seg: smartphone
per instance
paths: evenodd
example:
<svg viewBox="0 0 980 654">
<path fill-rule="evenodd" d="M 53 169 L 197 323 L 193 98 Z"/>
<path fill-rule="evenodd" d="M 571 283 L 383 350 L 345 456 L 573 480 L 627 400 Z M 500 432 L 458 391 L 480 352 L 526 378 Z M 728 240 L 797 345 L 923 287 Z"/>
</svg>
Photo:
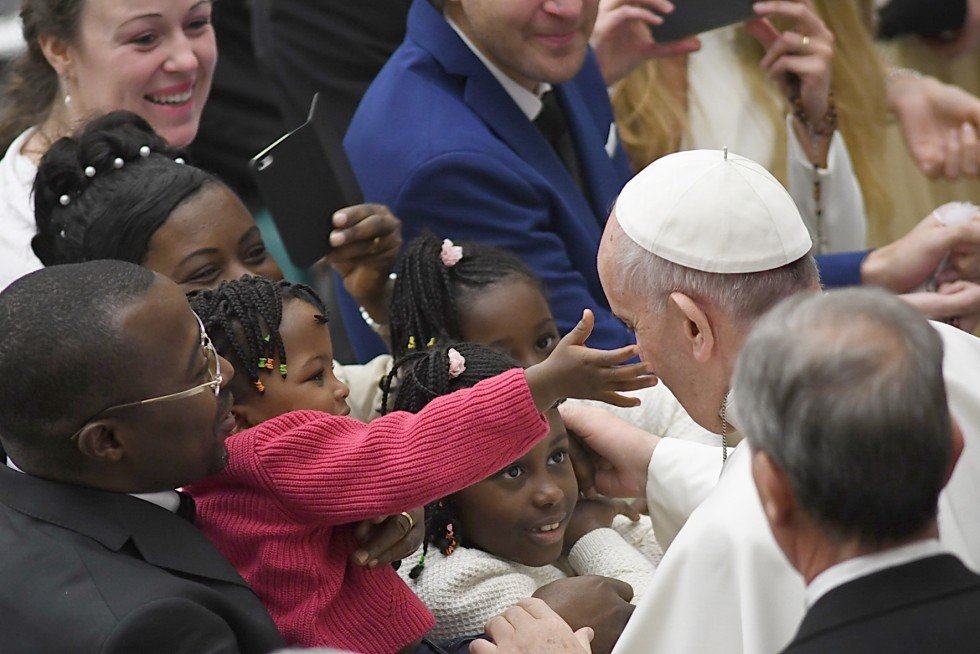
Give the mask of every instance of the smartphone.
<svg viewBox="0 0 980 654">
<path fill-rule="evenodd" d="M 741 22 L 754 17 L 753 0 L 672 0 L 675 7 L 673 12 L 664 16 L 664 22 L 658 26 L 650 26 L 653 36 L 656 42 L 668 42 L 699 34 L 721 27 Z"/>
<path fill-rule="evenodd" d="M 332 214 L 345 207 L 363 203 L 363 196 L 343 148 L 342 136 L 317 94 L 313 98 L 308 119 L 304 124 L 281 137 L 253 157 L 250 166 L 261 196 L 273 219 L 291 262 L 299 268 L 307 269 L 330 251 L 329 234 L 332 229 Z"/>
</svg>

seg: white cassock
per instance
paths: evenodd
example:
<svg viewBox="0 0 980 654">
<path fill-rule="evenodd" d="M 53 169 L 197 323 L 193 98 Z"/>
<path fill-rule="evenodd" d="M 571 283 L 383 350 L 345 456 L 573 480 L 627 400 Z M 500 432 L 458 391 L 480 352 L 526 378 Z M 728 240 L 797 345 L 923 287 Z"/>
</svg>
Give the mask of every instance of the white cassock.
<svg viewBox="0 0 980 654">
<path fill-rule="evenodd" d="M 647 489 L 651 515 L 661 508 L 677 523 L 688 508 L 697 505 L 665 554 L 651 584 L 625 630 L 612 654 L 734 654 L 772 654 L 782 650 L 795 634 L 805 612 L 803 579 L 789 564 L 771 534 L 751 476 L 751 452 L 746 442 L 736 447 L 716 484 L 710 474 L 718 469 L 717 449 L 686 443 L 680 446 L 692 454 L 686 477 L 682 473 L 683 461 L 676 443 L 664 451 L 666 462 L 656 463 L 663 440 L 654 452 L 650 470 L 652 476 L 664 468 L 678 484 L 670 485 L 651 479 Z M 933 323 L 944 340 L 944 374 L 951 411 L 964 433 L 965 448 L 953 476 L 940 501 L 940 536 L 942 544 L 975 570 L 980 570 L 980 413 L 980 339 L 946 325 Z M 698 454 L 694 447 L 702 447 L 713 455 Z"/>
</svg>

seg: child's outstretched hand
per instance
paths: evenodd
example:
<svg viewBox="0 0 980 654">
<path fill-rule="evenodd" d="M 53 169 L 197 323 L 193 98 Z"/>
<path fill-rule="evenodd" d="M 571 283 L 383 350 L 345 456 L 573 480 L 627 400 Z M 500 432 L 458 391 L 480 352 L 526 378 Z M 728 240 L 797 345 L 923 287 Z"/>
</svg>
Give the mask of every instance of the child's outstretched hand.
<svg viewBox="0 0 980 654">
<path fill-rule="evenodd" d="M 641 389 L 655 385 L 658 379 L 647 372 L 645 365 L 641 363 L 621 365 L 638 355 L 638 348 L 633 345 L 609 351 L 588 348 L 584 344 L 591 333 L 594 325 L 594 315 L 591 310 L 586 309 L 580 322 L 564 337 L 546 360 L 527 369 L 526 376 L 535 404 L 539 411 L 544 412 L 560 400 L 567 398 L 592 399 L 623 407 L 637 406 L 640 402 L 639 398 L 624 396 L 621 392 Z"/>
</svg>

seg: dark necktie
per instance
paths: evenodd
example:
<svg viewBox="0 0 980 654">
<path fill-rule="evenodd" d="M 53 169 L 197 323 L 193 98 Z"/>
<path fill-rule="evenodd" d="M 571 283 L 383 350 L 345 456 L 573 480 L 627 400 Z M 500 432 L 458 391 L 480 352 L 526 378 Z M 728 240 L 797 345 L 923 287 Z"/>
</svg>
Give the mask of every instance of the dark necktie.
<svg viewBox="0 0 980 654">
<path fill-rule="evenodd" d="M 175 514 L 193 524 L 194 522 L 196 512 L 195 503 L 190 494 L 182 491 L 178 491 L 178 492 L 180 502 Z"/>
<path fill-rule="evenodd" d="M 587 196 L 587 192 L 579 161 L 563 110 L 554 91 L 549 90 L 542 97 L 542 109 L 534 123 L 555 151 L 576 182 L 580 190 Z"/>
</svg>

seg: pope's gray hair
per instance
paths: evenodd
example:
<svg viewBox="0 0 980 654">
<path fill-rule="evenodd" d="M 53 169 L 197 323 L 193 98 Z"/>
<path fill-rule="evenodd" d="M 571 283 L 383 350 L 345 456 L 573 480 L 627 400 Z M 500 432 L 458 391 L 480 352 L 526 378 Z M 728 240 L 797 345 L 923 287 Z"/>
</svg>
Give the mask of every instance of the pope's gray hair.
<svg viewBox="0 0 980 654">
<path fill-rule="evenodd" d="M 714 273 L 701 271 L 669 261 L 644 249 L 627 236 L 617 224 L 614 229 L 619 230 L 614 255 L 618 264 L 618 276 L 624 288 L 636 298 L 641 298 L 647 310 L 660 315 L 665 311 L 670 294 L 677 291 L 697 301 L 711 303 L 738 324 L 747 326 L 784 298 L 805 290 L 816 290 L 819 286 L 819 274 L 814 258 L 809 254 L 781 267 L 766 271 L 749 273 Z"/>
<path fill-rule="evenodd" d="M 882 546 L 920 533 L 936 516 L 938 498 L 951 463 L 951 422 L 942 372 L 943 346 L 940 337 L 924 318 L 903 301 L 880 290 L 850 289 L 823 294 L 802 294 L 786 301 L 756 323 L 740 353 L 733 377 L 733 420 L 756 451 L 765 452 L 787 476 L 798 506 L 831 538 Z"/>
</svg>

